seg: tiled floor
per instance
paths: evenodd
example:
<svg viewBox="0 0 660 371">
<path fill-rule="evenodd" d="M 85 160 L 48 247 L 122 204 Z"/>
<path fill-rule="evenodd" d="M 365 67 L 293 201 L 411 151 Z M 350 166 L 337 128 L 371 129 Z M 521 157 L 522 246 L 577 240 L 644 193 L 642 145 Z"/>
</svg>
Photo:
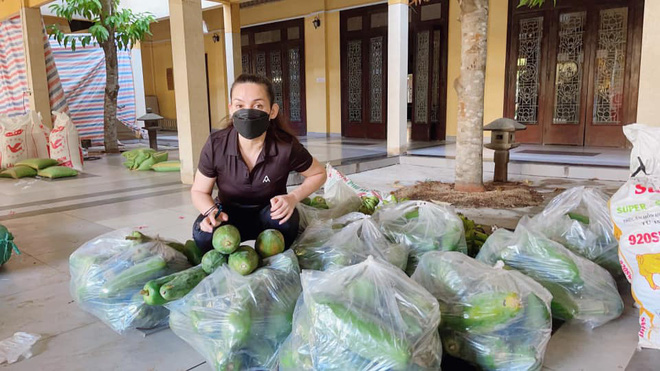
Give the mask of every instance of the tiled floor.
<svg viewBox="0 0 660 371">
<path fill-rule="evenodd" d="M 68 293 L 68 255 L 84 242 L 106 232 L 122 227 L 141 228 L 147 233 L 183 240 L 190 238 L 191 225 L 198 212 L 190 205 L 188 186 L 180 185 L 178 173 L 131 172 L 121 167 L 122 157 L 110 156 L 85 164 L 85 177 L 56 181 L 34 180 L 0 180 L 0 221 L 14 233 L 16 243 L 24 254 L 14 257 L 0 269 L 0 340 L 19 330 L 43 335 L 32 358 L 6 367 L 10 370 L 171 370 L 208 369 L 199 354 L 168 330 L 144 337 L 137 333 L 119 336 L 92 316 L 80 310 Z M 545 366 L 546 370 L 617 370 L 626 366 L 636 346 L 637 321 L 624 284 L 622 292 L 628 303 L 625 316 L 592 332 L 578 326 L 564 325 L 553 337 L 548 348 Z M 396 165 L 351 175 L 352 180 L 366 187 L 387 191 L 425 179 L 451 181 L 454 173 L 449 169 L 410 165 Z M 355 156 L 384 155 L 384 144 L 372 142 L 341 144 L 341 138 L 307 138 L 306 145 L 321 162 Z M 536 212 L 538 208 L 512 210 L 463 210 L 479 221 L 511 226 L 521 215 Z M 577 181 L 526 176 L 527 181 L 539 185 L 542 191 L 573 184 L 589 184 L 601 187 L 611 194 L 621 183 L 602 181 Z"/>
</svg>

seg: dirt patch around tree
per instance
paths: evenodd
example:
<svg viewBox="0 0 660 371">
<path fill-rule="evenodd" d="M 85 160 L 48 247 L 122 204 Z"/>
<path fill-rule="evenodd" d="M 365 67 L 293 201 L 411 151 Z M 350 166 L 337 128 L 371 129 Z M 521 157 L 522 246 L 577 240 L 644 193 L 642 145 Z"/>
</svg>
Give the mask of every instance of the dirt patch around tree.
<svg viewBox="0 0 660 371">
<path fill-rule="evenodd" d="M 407 186 L 392 192 L 398 198 L 407 198 L 413 200 L 438 201 L 449 203 L 457 207 L 470 208 L 478 208 L 482 207 L 493 208 L 513 208 L 535 206 L 542 204 L 544 200 L 544 196 L 528 185 L 520 182 L 498 183 L 488 183 L 484 184 L 486 191 L 473 193 L 467 192 L 459 192 L 454 189 L 454 184 L 435 181 L 426 181 L 420 182 L 412 186 Z"/>
</svg>

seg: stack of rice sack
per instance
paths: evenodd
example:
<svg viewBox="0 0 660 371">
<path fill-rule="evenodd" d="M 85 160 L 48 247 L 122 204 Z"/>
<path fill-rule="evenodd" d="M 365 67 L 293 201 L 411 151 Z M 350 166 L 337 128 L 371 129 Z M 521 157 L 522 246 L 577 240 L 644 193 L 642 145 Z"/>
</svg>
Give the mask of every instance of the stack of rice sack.
<svg viewBox="0 0 660 371">
<path fill-rule="evenodd" d="M 16 179 L 27 177 L 57 178 L 75 176 L 82 170 L 82 151 L 80 147 L 77 130 L 67 115 L 63 113 L 53 112 L 56 118 L 52 132 L 43 124 L 40 115 L 34 112 L 30 112 L 26 115 L 12 117 L 0 116 L 0 167 L 4 169 L 0 173 L 0 178 L 12 178 Z"/>
</svg>

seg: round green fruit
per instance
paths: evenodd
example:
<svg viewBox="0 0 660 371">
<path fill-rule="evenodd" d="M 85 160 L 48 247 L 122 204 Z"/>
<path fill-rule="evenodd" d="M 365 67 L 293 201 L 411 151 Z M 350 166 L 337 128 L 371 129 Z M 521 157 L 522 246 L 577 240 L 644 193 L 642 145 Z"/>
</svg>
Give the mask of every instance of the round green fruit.
<svg viewBox="0 0 660 371">
<path fill-rule="evenodd" d="M 267 229 L 260 233 L 257 238 L 255 244 L 256 250 L 261 257 L 262 258 L 266 258 L 280 253 L 284 251 L 285 247 L 285 242 L 284 237 L 281 232 L 275 229 Z"/>
<path fill-rule="evenodd" d="M 229 255 L 228 262 L 230 268 L 242 275 L 248 275 L 254 271 L 258 267 L 259 261 L 259 256 L 255 250 L 249 246 L 242 245 L 235 252 Z"/>
<path fill-rule="evenodd" d="M 215 249 L 224 254 L 230 254 L 234 252 L 239 246 L 241 241 L 241 237 L 238 229 L 232 225 L 228 224 L 225 224 L 216 229 L 213 234 L 212 244 Z"/>
</svg>

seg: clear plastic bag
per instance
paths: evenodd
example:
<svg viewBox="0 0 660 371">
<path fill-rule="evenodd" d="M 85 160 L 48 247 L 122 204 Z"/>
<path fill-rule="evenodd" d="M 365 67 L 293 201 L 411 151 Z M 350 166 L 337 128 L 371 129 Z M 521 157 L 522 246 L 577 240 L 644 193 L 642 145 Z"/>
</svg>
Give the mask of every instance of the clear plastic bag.
<svg viewBox="0 0 660 371">
<path fill-rule="evenodd" d="M 607 196 L 597 189 L 580 186 L 568 189 L 553 199 L 540 214 L 538 214 L 528 221 L 528 228 L 536 231 L 555 241 L 560 243 L 575 253 L 588 259 L 598 264 L 609 271 L 615 277 L 620 276 L 622 272 L 618 257 L 618 244 L 613 234 L 613 225 L 609 215 Z"/>
<path fill-rule="evenodd" d="M 410 250 L 406 272 L 411 276 L 421 255 L 429 251 L 457 251 L 467 254 L 467 248 L 463 223 L 452 207 L 440 205 L 423 201 L 405 201 L 400 203 L 387 206 L 380 209 L 374 214 L 374 218 L 383 232 L 390 240 L 407 246 Z"/>
<path fill-rule="evenodd" d="M 301 291 L 299 267 L 293 251 L 289 250 L 264 260 L 264 265 L 251 274 L 243 277 L 225 265 L 218 268 L 201 282 L 187 295 L 181 299 L 167 304 L 170 311 L 170 326 L 174 333 L 189 344 L 204 357 L 212 368 L 218 370 L 256 370 L 273 369 L 277 363 L 277 351 L 291 331 L 291 319 L 296 301 Z"/>
<path fill-rule="evenodd" d="M 426 290 L 391 264 L 370 257 L 362 263 L 328 272 L 305 270 L 302 274 L 303 293 L 298 301 L 294 314 L 292 333 L 280 350 L 279 370 L 439 370 L 442 354 L 442 347 L 437 329 L 440 322 L 440 314 L 437 300 Z"/>
<path fill-rule="evenodd" d="M 12 234 L 4 225 L 0 224 L 0 267 L 4 264 L 10 259 L 12 251 L 19 255 L 21 254 L 17 247 L 13 241 L 14 238 Z"/>
<path fill-rule="evenodd" d="M 492 267 L 458 252 L 433 251 L 423 255 L 412 278 L 423 286 L 439 301 L 442 318 L 440 329 L 441 339 L 446 353 L 478 365 L 484 370 L 541 370 L 546 347 L 550 338 L 552 324 L 550 310 L 551 294 L 538 283 L 518 272 Z"/>
<path fill-rule="evenodd" d="M 660 205 L 660 177 L 648 177 L 642 175 L 628 180 L 612 197 L 610 204 L 611 213 L 614 225 L 615 235 L 619 240 L 621 264 L 626 277 L 631 284 L 632 295 L 639 309 L 639 343 L 640 347 L 660 349 L 660 320 L 658 316 L 660 312 L 659 280 L 660 270 Z"/>
<path fill-rule="evenodd" d="M 402 245 L 388 241 L 370 216 L 357 212 L 353 212 L 339 218 L 330 220 L 323 220 L 312 223 L 296 241 L 292 247 L 298 257 L 301 268 L 305 269 L 324 270 L 352 265 L 366 260 L 369 255 L 383 259 L 405 271 L 408 258 L 408 248 Z"/>
<path fill-rule="evenodd" d="M 17 332 L 11 337 L 0 341 L 0 365 L 6 362 L 6 363 L 11 364 L 17 362 L 20 358 L 27 359 L 32 356 L 32 347 L 41 337 L 41 335 L 22 332 Z"/>
<path fill-rule="evenodd" d="M 82 309 L 96 316 L 115 331 L 121 334 L 130 329 L 141 328 L 152 328 L 167 322 L 168 310 L 160 306 L 150 306 L 144 303 L 140 290 L 149 280 L 170 274 L 191 267 L 184 255 L 167 245 L 166 242 L 157 238 L 146 242 L 142 240 L 131 240 L 131 229 L 124 229 L 107 233 L 87 242 L 71 254 L 69 261 L 71 279 L 70 284 L 70 293 Z"/>
<path fill-rule="evenodd" d="M 607 271 L 594 263 L 573 253 L 562 245 L 526 228 L 524 218 L 513 233 L 504 229 L 497 229 L 483 246 L 476 258 L 484 263 L 494 265 L 500 260 L 507 266 L 521 272 L 537 281 L 552 293 L 553 299 L 551 304 L 553 317 L 563 320 L 573 320 L 584 323 L 593 328 L 604 324 L 620 316 L 623 310 L 623 303 L 617 289 L 615 281 Z"/>
<path fill-rule="evenodd" d="M 300 203 L 296 206 L 300 215 L 300 227 L 302 231 L 313 222 L 319 220 L 327 220 L 340 217 L 349 213 L 358 211 L 362 203 L 361 199 L 357 194 L 346 182 L 342 181 L 342 178 L 335 175 L 329 176 L 337 171 L 328 164 L 325 169 L 328 177 L 324 186 L 324 192 L 323 196 L 329 209 L 321 209 Z"/>
</svg>

